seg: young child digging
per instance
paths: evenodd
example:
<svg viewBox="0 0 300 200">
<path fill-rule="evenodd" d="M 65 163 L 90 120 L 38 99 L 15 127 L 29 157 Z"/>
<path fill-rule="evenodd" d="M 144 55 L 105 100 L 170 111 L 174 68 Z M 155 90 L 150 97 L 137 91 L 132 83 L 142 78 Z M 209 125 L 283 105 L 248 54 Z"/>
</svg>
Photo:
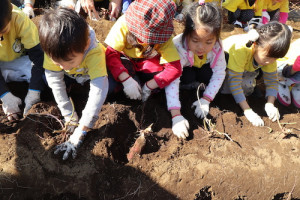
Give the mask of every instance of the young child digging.
<svg viewBox="0 0 300 200">
<path fill-rule="evenodd" d="M 176 6 L 174 2 L 169 0 L 155 0 L 151 1 L 145 0 L 135 0 L 129 7 L 125 14 L 119 18 L 110 31 L 105 41 L 108 46 L 106 52 L 107 65 L 112 76 L 109 76 L 110 86 L 110 92 L 118 85 L 123 85 L 123 89 L 126 95 L 131 99 L 146 101 L 151 94 L 151 91 L 157 88 L 164 88 L 181 75 L 182 70 L 178 53 L 172 41 L 173 28 L 173 20 L 176 10 Z M 188 122 L 178 113 L 178 110 L 170 110 L 173 117 L 172 129 L 178 126 L 188 126 Z"/>
<path fill-rule="evenodd" d="M 199 104 L 198 100 L 194 102 L 192 106 L 195 107 L 195 115 L 200 118 L 205 118 L 209 111 L 209 105 L 210 103 L 218 92 L 225 78 L 226 61 L 220 38 L 222 19 L 222 14 L 219 8 L 212 3 L 204 3 L 204 0 L 199 1 L 190 5 L 185 12 L 185 27 L 183 33 L 174 37 L 173 41 L 181 57 L 181 63 L 183 70 L 181 77 L 177 79 L 168 86 L 166 88 L 166 92 L 168 108 L 169 110 L 176 109 L 180 112 L 181 105 L 179 99 L 179 82 L 182 89 L 196 89 L 201 82 L 207 85 Z M 178 136 L 185 138 L 188 134 L 187 130 L 182 129 L 183 134 L 179 134 Z M 172 130 L 175 132 L 181 130 Z"/>
<path fill-rule="evenodd" d="M 44 74 L 43 63 L 44 58 L 42 49 L 41 49 L 38 35 L 38 31 L 34 23 L 18 8 L 10 3 L 10 0 L 1 0 L 0 3 L 0 71 L 1 69 L 0 78 L 0 97 L 2 101 L 2 107 L 9 120 L 11 121 L 19 118 L 21 111 L 19 107 L 22 103 L 21 99 L 13 95 L 9 90 L 5 82 L 17 81 L 20 82 L 25 81 L 29 83 L 29 89 L 25 101 L 25 108 L 23 114 L 25 115 L 32 106 L 40 100 L 40 92 L 44 89 L 45 84 L 42 78 Z"/>
<path fill-rule="evenodd" d="M 77 148 L 79 147 L 88 131 L 94 124 L 97 119 L 102 106 L 106 98 L 108 87 L 108 81 L 106 69 L 105 52 L 104 46 L 97 42 L 95 36 L 95 32 L 89 27 L 84 19 L 73 10 L 66 8 L 59 8 L 54 10 L 48 10 L 40 20 L 39 31 L 41 45 L 45 53 L 45 59 L 44 64 L 46 79 L 52 91 L 61 113 L 64 117 L 66 124 L 70 124 L 69 131 L 73 132 L 68 141 L 57 146 L 55 153 L 64 152 L 63 160 L 67 159 L 70 153 L 72 153 L 72 158 L 76 157 Z M 67 94 L 65 80 L 82 84 L 90 79 L 90 87 L 89 96 L 81 118 L 78 122 L 78 117 Z M 75 129 L 77 122 L 80 124 Z"/>
<path fill-rule="evenodd" d="M 282 24 L 278 22 L 272 22 L 262 26 L 256 30 L 252 29 L 248 34 L 237 35 L 226 38 L 223 42 L 225 51 L 229 53 L 229 58 L 227 68 L 227 76 L 224 82 L 224 86 L 221 93 L 231 93 L 236 101 L 242 109 L 247 119 L 255 126 L 264 126 L 264 122 L 261 117 L 252 110 L 248 104 L 245 96 L 251 95 L 253 93 L 256 82 L 255 78 L 259 75 L 259 69 L 262 69 L 264 81 L 266 88 L 266 95 L 267 102 L 265 105 L 265 110 L 270 120 L 275 121 L 280 117 L 278 109 L 274 105 L 274 101 L 276 100 L 278 87 L 277 68 L 276 60 L 285 56 L 290 46 L 291 32 L 287 25 Z"/>
</svg>

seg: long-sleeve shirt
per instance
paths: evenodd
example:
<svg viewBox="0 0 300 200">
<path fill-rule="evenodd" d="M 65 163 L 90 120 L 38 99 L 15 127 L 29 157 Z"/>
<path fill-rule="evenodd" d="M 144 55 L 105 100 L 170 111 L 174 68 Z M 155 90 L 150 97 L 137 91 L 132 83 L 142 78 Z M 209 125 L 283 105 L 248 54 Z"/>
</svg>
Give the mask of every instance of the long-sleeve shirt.
<svg viewBox="0 0 300 200">
<path fill-rule="evenodd" d="M 143 57 L 143 52 L 129 44 L 127 40 L 127 34 L 129 34 L 128 28 L 126 24 L 125 16 L 121 16 L 114 25 L 111 29 L 105 41 L 108 46 L 106 54 L 107 66 L 114 78 L 114 79 L 118 81 L 118 76 L 123 72 L 128 72 L 121 62 L 120 53 L 121 53 L 133 60 L 136 59 L 147 59 Z M 154 79 L 160 88 L 164 88 L 181 75 L 182 71 L 180 64 L 180 58 L 176 49 L 172 41 L 172 36 L 168 41 L 162 44 L 155 44 L 154 49 L 160 57 L 160 64 L 159 68 L 152 68 L 152 66 L 145 68 L 148 66 L 142 66 L 142 68 L 138 68 L 135 64 L 135 70 L 138 71 L 152 73 L 157 72 L 161 72 L 154 76 Z M 141 44 L 142 46 L 146 46 L 148 44 Z"/>
<path fill-rule="evenodd" d="M 209 63 L 212 70 L 213 74 L 208 85 L 204 91 L 203 96 L 205 96 L 211 100 L 213 100 L 223 83 L 225 76 L 226 63 L 223 48 L 220 40 L 217 41 L 212 50 L 202 57 L 206 58 L 200 61 L 197 55 L 194 55 L 194 53 L 188 49 L 187 42 L 182 43 L 182 35 L 184 34 L 180 34 L 174 37 L 173 41 L 177 49 L 181 59 L 180 60 L 182 67 L 196 67 L 201 68 L 204 64 Z M 179 78 L 166 87 L 166 93 L 168 109 L 178 109 L 181 107 L 179 99 L 179 86 L 180 82 Z"/>
<path fill-rule="evenodd" d="M 32 70 L 32 74 L 29 85 L 29 89 L 39 90 L 39 91 L 43 90 L 45 85 L 42 79 L 44 73 L 43 64 L 43 58 L 44 60 L 43 52 L 40 46 L 39 41 L 38 31 L 35 25 L 20 9 L 13 5 L 12 16 L 10 23 L 10 28 L 9 32 L 3 35 L 4 40 L 0 42 L 0 61 L 7 62 L 12 61 L 18 58 L 28 52 L 29 58 L 33 64 Z M 5 80 L 0 72 L 0 96 L 5 93 L 9 91 L 5 83 Z"/>
<path fill-rule="evenodd" d="M 241 84 L 245 73 L 254 73 L 258 68 L 262 68 L 264 80 L 266 87 L 266 97 L 271 96 L 277 97 L 278 80 L 277 75 L 277 66 L 276 62 L 268 65 L 258 67 L 254 65 L 253 53 L 254 55 L 253 46 L 247 48 L 246 44 L 248 41 L 247 34 L 243 34 L 239 35 L 235 35 L 227 38 L 223 41 L 224 50 L 229 53 L 229 58 L 227 67 L 228 69 L 228 78 L 230 89 L 236 102 L 239 103 L 246 99 Z"/>
<path fill-rule="evenodd" d="M 90 80 L 90 88 L 89 97 L 85 107 L 82 112 L 82 116 L 78 124 L 85 126 L 89 128 L 93 127 L 94 123 L 98 118 L 99 112 L 106 98 L 108 90 L 108 83 L 106 67 L 105 56 L 105 49 L 103 45 L 96 42 L 95 33 L 91 28 L 89 37 L 91 40 L 89 48 L 84 52 L 84 58 L 82 62 L 79 67 L 74 68 L 70 70 L 62 70 L 59 66 L 54 64 L 52 60 L 45 54 L 44 68 L 46 69 L 45 73 L 48 84 L 52 91 L 59 108 L 63 116 L 70 115 L 73 111 L 73 107 L 68 97 L 66 90 L 66 86 L 64 80 L 64 74 L 76 80 L 78 83 L 83 84 L 85 81 Z"/>
</svg>

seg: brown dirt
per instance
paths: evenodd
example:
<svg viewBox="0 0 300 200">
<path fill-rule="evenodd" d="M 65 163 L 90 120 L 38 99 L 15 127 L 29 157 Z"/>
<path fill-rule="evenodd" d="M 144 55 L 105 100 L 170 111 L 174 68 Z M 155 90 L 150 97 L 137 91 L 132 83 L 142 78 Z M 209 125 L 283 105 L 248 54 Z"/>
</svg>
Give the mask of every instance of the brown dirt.
<svg viewBox="0 0 300 200">
<path fill-rule="evenodd" d="M 203 122 L 195 117 L 190 107 L 196 98 L 195 92 L 182 91 L 181 99 L 183 103 L 182 114 L 190 121 L 190 137 L 186 140 L 179 139 L 171 133 L 171 117 L 166 108 L 165 95 L 163 91 L 155 94 L 144 104 L 138 101 L 129 101 L 122 93 L 108 98 L 93 129 L 88 135 L 79 151 L 76 160 L 61 161 L 61 155 L 55 156 L 53 152 L 56 145 L 62 142 L 64 135 L 60 134 L 53 134 L 53 131 L 61 128 L 57 120 L 44 114 L 51 114 L 59 118 L 59 112 L 51 94 L 49 90 L 42 96 L 43 102 L 36 104 L 31 110 L 31 115 L 16 123 L 8 123 L 0 107 L 0 199 L 43 199 L 47 200 L 66 199 L 212 199 L 255 199 L 300 199 L 300 148 L 299 131 L 300 117 L 299 110 L 292 106 L 286 107 L 276 104 L 279 108 L 282 117 L 279 123 L 290 123 L 282 125 L 292 131 L 285 135 L 277 123 L 271 123 L 264 111 L 265 99 L 252 96 L 248 98 L 249 103 L 254 110 L 263 117 L 266 127 L 253 127 L 243 115 L 241 109 L 235 104 L 231 95 L 218 95 L 212 104 L 209 117 L 215 125 L 213 134 L 204 130 Z M 145 134 L 146 143 L 141 156 L 135 155 L 132 160 L 127 161 L 127 154 L 141 130 L 145 129 L 153 122 L 152 133 Z M 72 88 L 70 94 L 80 115 L 80 111 L 84 108 L 87 96 L 88 85 Z M 102 19 L 99 23 L 91 22 L 97 34 L 98 39 L 102 43 L 113 23 Z M 26 91 L 26 85 L 20 88 L 20 84 L 13 83 L 9 85 L 15 95 L 24 98 Z M 242 31 L 226 25 L 222 34 L 223 38 Z M 296 29 L 300 29 L 300 23 L 288 22 Z M 182 27 L 175 21 L 176 33 L 179 33 Z M 294 38 L 299 38 L 299 31 L 294 31 Z M 228 140 L 222 133 L 227 133 L 233 141 Z"/>
</svg>

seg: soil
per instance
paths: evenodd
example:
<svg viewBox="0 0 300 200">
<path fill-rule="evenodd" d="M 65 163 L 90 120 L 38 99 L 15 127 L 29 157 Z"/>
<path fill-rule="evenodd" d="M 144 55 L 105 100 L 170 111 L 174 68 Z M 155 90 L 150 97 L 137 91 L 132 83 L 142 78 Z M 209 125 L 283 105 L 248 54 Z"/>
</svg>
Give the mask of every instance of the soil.
<svg viewBox="0 0 300 200">
<path fill-rule="evenodd" d="M 17 122 L 9 123 L 0 107 L 0 199 L 42 199 L 46 200 L 89 199 L 195 199 L 199 200 L 220 199 L 251 200 L 266 199 L 300 199 L 300 129 L 300 111 L 293 106 L 285 107 L 276 102 L 281 114 L 280 123 L 270 121 L 264 110 L 265 97 L 249 96 L 248 101 L 253 110 L 263 117 L 265 127 L 254 127 L 247 120 L 231 95 L 218 95 L 211 105 L 210 113 L 208 117 L 211 121 L 211 130 L 205 130 L 204 122 L 195 117 L 190 105 L 197 99 L 195 91 L 181 91 L 182 113 L 190 123 L 190 135 L 187 140 L 178 139 L 172 132 L 171 116 L 167 109 L 164 91 L 156 93 L 146 102 L 128 100 L 122 92 L 114 96 L 109 96 L 92 131 L 88 134 L 78 152 L 77 158 L 63 161 L 61 154 L 54 155 L 55 146 L 63 142 L 68 135 L 53 132 L 61 129 L 61 116 L 49 89 L 42 94 L 42 102 L 36 104 L 30 111 L 30 115 Z M 76 85 L 69 90 L 79 116 L 84 107 L 88 96 L 89 85 L 80 86 Z M 128 162 L 127 155 L 139 134 L 152 124 L 152 131 L 145 133 L 146 144 L 140 155 L 136 155 Z M 99 41 L 103 42 L 113 23 L 104 19 L 98 22 L 89 22 L 95 30 Z M 9 87 L 15 95 L 24 98 L 27 88 L 27 84 L 10 83 Z M 229 25 L 224 25 L 222 38 L 243 32 Z M 300 22 L 289 21 L 288 24 L 294 27 L 293 38 L 300 38 Z M 175 21 L 175 33 L 182 32 L 182 26 Z M 262 80 L 258 86 L 264 92 Z M 38 22 L 38 16 L 33 21 Z"/>
</svg>

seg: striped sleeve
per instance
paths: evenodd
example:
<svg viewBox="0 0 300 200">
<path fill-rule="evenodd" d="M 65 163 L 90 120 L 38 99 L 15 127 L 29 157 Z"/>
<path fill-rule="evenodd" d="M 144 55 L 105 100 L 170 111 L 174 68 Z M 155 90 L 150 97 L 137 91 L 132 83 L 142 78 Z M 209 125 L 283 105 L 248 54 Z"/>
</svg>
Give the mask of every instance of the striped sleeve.
<svg viewBox="0 0 300 200">
<path fill-rule="evenodd" d="M 264 75 L 264 82 L 266 86 L 266 97 L 271 96 L 277 97 L 278 86 L 278 82 L 277 71 L 273 72 L 267 72 L 263 71 Z"/>
<path fill-rule="evenodd" d="M 246 100 L 246 98 L 243 91 L 241 83 L 242 83 L 242 80 L 243 72 L 236 72 L 232 70 L 228 69 L 228 78 L 230 90 L 237 104 L 238 103 L 239 103 L 245 100 Z"/>
</svg>

